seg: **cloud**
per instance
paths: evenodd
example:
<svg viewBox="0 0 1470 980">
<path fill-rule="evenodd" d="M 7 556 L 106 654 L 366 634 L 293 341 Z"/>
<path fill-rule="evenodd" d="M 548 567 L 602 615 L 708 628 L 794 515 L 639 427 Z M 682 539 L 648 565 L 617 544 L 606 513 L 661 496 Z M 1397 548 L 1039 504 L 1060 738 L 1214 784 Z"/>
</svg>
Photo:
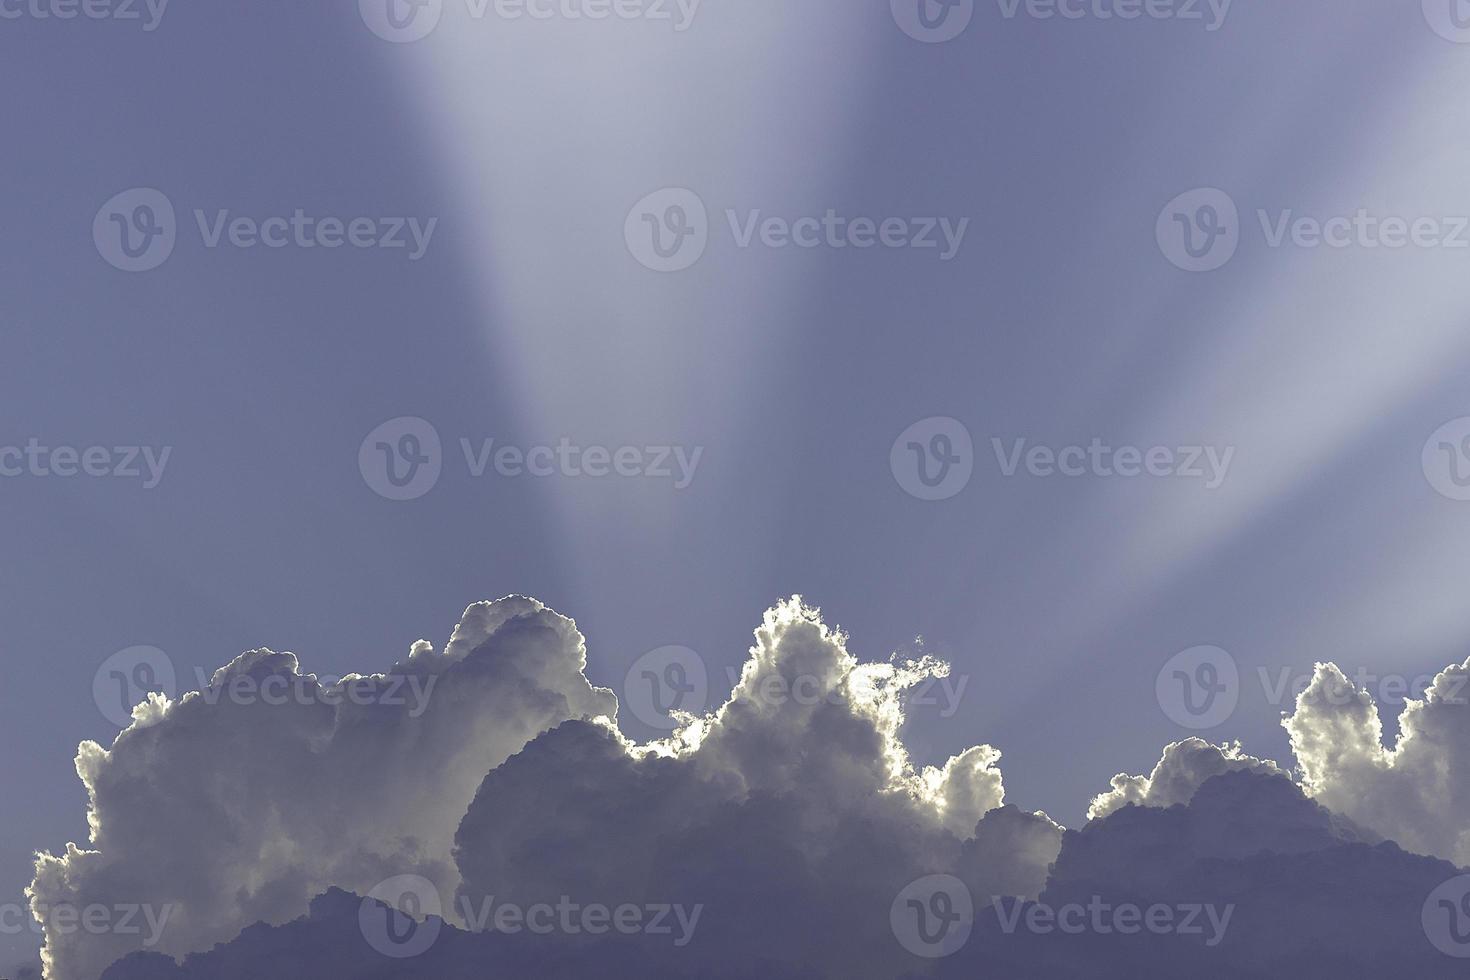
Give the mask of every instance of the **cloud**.
<svg viewBox="0 0 1470 980">
<path fill-rule="evenodd" d="M 1470 868 L 1470 663 L 1446 668 L 1426 691 L 1424 700 L 1408 700 L 1399 717 L 1399 735 L 1393 748 L 1385 748 L 1379 711 L 1371 695 L 1357 688 L 1334 664 L 1318 664 L 1311 684 L 1298 697 L 1294 713 L 1284 721 L 1305 789 L 1321 803 L 1387 836 L 1411 851 L 1441 857 Z"/>
<path fill-rule="evenodd" d="M 1243 770 L 1271 774 L 1282 773 L 1275 763 L 1246 755 L 1239 743 L 1211 744 L 1198 737 L 1167 745 L 1159 762 L 1149 776 L 1116 775 L 1111 782 L 1111 790 L 1094 798 L 1088 813 L 1089 819 L 1100 819 L 1129 804 L 1156 807 L 1166 807 L 1188 802 L 1207 779 L 1229 771 Z"/>
<path fill-rule="evenodd" d="M 1403 968 L 1420 979 L 1456 975 L 1430 935 L 1431 893 L 1456 877 L 1455 866 L 1399 847 L 1450 858 L 1463 845 L 1465 709 L 1447 696 L 1465 668 L 1447 670 L 1425 703 L 1407 708 L 1397 749 L 1382 748 L 1376 711 L 1365 695 L 1313 698 L 1342 675 L 1324 666 L 1287 723 L 1303 777 L 1300 786 L 1275 763 L 1195 738 L 1169 745 L 1149 776 L 1117 775 L 1078 831 L 1006 803 L 998 749 L 978 745 L 935 767 L 915 764 L 901 739 L 908 698 L 948 668 L 934 659 L 861 663 L 815 609 L 795 597 L 767 611 L 730 699 L 708 715 L 682 715 L 669 738 L 637 745 L 618 730 L 616 698 L 585 680 L 585 644 L 573 623 L 528 598 L 472 605 L 442 655 L 419 643 L 405 662 L 365 684 L 433 687 L 418 708 L 327 699 L 275 705 L 198 694 L 143 704 L 110 751 L 84 743 L 77 767 L 92 797 L 93 847 L 38 860 L 35 906 L 144 903 L 172 911 L 162 942 L 145 953 L 137 937 L 50 933 L 46 955 L 58 980 L 149 978 L 340 977 L 872 977 L 1217 975 L 1342 980 Z M 287 654 L 246 653 L 214 677 L 212 694 L 280 677 L 319 698 L 352 682 L 323 689 Z M 1119 929 L 1095 925 L 1126 909 L 1209 925 L 1208 931 Z M 1081 932 L 1036 927 L 1076 911 L 1090 922 Z"/>
<path fill-rule="evenodd" d="M 976 895 L 975 928 L 965 948 L 935 969 L 934 977 L 1088 978 L 1092 980 L 1133 980 L 1138 977 L 1229 976 L 1235 980 L 1348 980 L 1408 975 L 1420 980 L 1463 977 L 1465 961 L 1444 955 L 1430 940 L 1422 916 L 1428 896 L 1457 873 L 1447 862 L 1409 854 L 1390 842 L 1378 843 L 1307 797 L 1287 777 L 1240 768 L 1205 780 L 1189 802 L 1168 807 L 1126 805 L 1066 836 L 1039 902 L 1018 906 Z M 1085 928 L 1069 931 L 1062 924 L 1082 922 Z"/>
<path fill-rule="evenodd" d="M 1165 808 L 1128 805 L 1065 836 L 1045 889 L 1031 902 L 997 898 L 957 881 L 968 897 L 961 943 L 942 959 L 908 951 L 890 921 L 893 896 L 869 885 L 891 861 L 875 850 L 868 860 L 813 869 L 792 849 L 745 851 L 764 827 L 783 826 L 790 814 L 778 808 L 717 823 L 714 834 L 691 838 L 710 850 L 670 854 L 645 880 L 668 886 L 689 865 L 687 883 L 708 902 L 702 923 L 728 917 L 748 927 L 699 929 L 687 947 L 648 933 L 619 936 L 464 930 L 430 919 L 420 925 L 398 918 L 403 937 L 428 928 L 434 939 L 416 957 L 396 959 L 373 948 L 365 923 L 389 921 L 394 914 L 378 902 L 335 891 L 314 902 L 309 917 L 282 927 L 252 926 L 238 940 L 177 966 L 163 956 L 135 955 L 110 968 L 102 980 L 316 980 L 335 978 L 482 980 L 536 976 L 557 980 L 596 976 L 607 980 L 770 977 L 778 980 L 1007 977 L 1019 980 L 1134 980 L 1141 976 L 1214 976 L 1243 980 L 1366 980 L 1392 976 L 1445 980 L 1464 977 L 1464 963 L 1437 950 L 1420 916 L 1428 897 L 1456 873 L 1451 864 L 1364 839 L 1282 776 L 1237 770 L 1206 780 L 1188 803 Z M 615 735 L 591 725 L 571 723 L 539 741 L 549 756 L 584 760 L 592 744 L 620 759 Z M 985 817 L 1021 821 L 1026 817 L 1007 807 Z M 655 766 L 655 781 L 673 773 L 666 758 Z M 558 834 L 541 843 L 551 848 L 563 842 Z M 567 859 L 556 874 L 574 874 Z"/>
<path fill-rule="evenodd" d="M 525 907 L 573 896 L 584 902 L 703 907 L 696 943 L 678 952 L 679 963 L 703 975 L 754 949 L 791 969 L 859 974 L 883 964 L 896 976 L 910 961 L 888 931 L 892 898 L 915 878 L 937 873 L 961 874 L 972 887 L 1035 896 L 1059 845 L 1061 829 L 1044 816 L 1005 808 L 998 752 L 987 745 L 970 749 L 939 767 L 916 769 L 899 739 L 905 694 L 941 669 L 935 662 L 861 664 L 847 652 L 844 635 L 826 628 L 817 611 L 793 599 L 768 612 L 731 699 L 709 717 L 687 719 L 685 729 L 654 746 L 635 746 L 604 725 L 569 723 L 540 738 L 487 777 L 455 839 L 462 882 L 458 902 L 477 909 L 492 899 Z M 795 690 L 799 678 L 815 682 L 808 698 L 771 698 L 763 692 Z"/>
<path fill-rule="evenodd" d="M 617 709 L 615 696 L 586 682 L 583 640 L 572 622 L 531 599 L 511 598 L 468 608 L 442 655 L 422 640 L 389 673 L 325 686 L 301 672 L 295 655 L 262 651 L 245 654 L 214 675 L 209 689 L 171 702 L 156 696 L 136 710 L 134 723 L 107 749 L 89 741 L 80 746 L 76 767 L 90 797 L 91 846 L 38 857 L 32 907 L 47 929 L 44 957 L 54 980 L 93 980 L 109 963 L 149 939 L 147 932 L 66 930 L 54 910 L 141 907 L 163 923 L 158 950 L 175 955 L 211 948 L 254 922 L 284 923 L 304 914 L 311 899 L 332 886 L 365 891 L 389 874 L 418 873 L 452 894 L 459 882 L 451 851 L 453 834 L 485 775 L 537 735 L 569 719 L 611 716 Z"/>
</svg>

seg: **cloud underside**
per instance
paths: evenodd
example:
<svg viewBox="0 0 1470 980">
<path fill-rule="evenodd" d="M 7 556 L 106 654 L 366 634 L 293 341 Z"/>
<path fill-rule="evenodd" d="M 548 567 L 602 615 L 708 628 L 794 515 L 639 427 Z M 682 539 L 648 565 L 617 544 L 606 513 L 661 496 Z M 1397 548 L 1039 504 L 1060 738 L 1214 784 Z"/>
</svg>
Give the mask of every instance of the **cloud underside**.
<svg viewBox="0 0 1470 980">
<path fill-rule="evenodd" d="M 76 766 L 90 796 L 91 843 L 37 859 L 35 906 L 145 904 L 178 909 L 154 951 L 141 954 L 138 936 L 47 933 L 47 975 L 62 980 L 145 977 L 673 976 L 874 977 L 977 975 L 1004 962 L 1015 976 L 1137 976 L 1140 963 L 1235 965 L 1233 976 L 1328 976 L 1331 963 L 1370 963 L 1360 922 L 1370 906 L 1413 931 L 1386 932 L 1382 947 L 1423 966 L 1414 976 L 1440 976 L 1424 958 L 1419 904 L 1454 868 L 1396 846 L 1464 863 L 1466 807 L 1449 814 L 1429 802 L 1450 780 L 1458 793 L 1466 709 L 1429 700 L 1392 753 L 1376 740 L 1377 713 L 1328 711 L 1303 701 L 1288 724 L 1301 772 L 1300 786 L 1275 764 L 1195 739 L 1169 746 L 1150 776 L 1116 776 L 1081 831 L 1065 831 L 1044 815 L 1007 806 L 997 750 L 979 745 L 934 768 L 913 765 L 901 739 L 906 693 L 945 667 L 930 660 L 860 664 L 816 610 L 793 598 L 766 613 L 731 699 L 660 742 L 639 746 L 618 732 L 616 697 L 585 680 L 585 642 L 573 623 L 533 600 L 516 597 L 470 607 L 442 654 L 423 641 L 376 683 L 434 679 L 431 698 L 399 707 L 328 699 L 266 706 L 195 695 L 146 703 L 110 749 L 84 742 Z M 1008 935 L 996 925 L 991 895 L 1061 903 L 1084 893 L 1134 901 L 1235 901 L 1242 908 L 1221 948 L 1200 949 L 1190 938 Z M 694 941 L 676 948 L 664 938 L 472 934 L 461 912 L 487 903 L 553 904 L 568 895 L 583 903 L 703 907 Z M 888 919 L 893 898 L 915 878 L 951 874 L 976 898 L 975 938 L 958 954 L 936 962 L 917 958 L 896 941 Z M 445 932 L 425 955 L 399 964 L 368 947 L 358 926 L 359 897 L 397 875 L 421 875 L 444 897 Z M 281 675 L 320 693 L 292 655 L 257 650 L 221 670 L 212 683 Z M 814 680 L 819 697 L 773 701 L 760 693 L 798 678 Z M 1347 919 L 1324 934 L 1318 919 L 1336 910 Z"/>
</svg>

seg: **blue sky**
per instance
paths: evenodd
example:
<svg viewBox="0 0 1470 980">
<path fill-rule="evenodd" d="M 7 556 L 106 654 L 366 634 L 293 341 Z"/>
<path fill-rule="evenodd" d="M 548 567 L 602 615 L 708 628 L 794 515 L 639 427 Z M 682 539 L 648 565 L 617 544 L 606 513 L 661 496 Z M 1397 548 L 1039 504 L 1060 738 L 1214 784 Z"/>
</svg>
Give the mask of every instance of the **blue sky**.
<svg viewBox="0 0 1470 980">
<path fill-rule="evenodd" d="M 0 479 L 1 740 L 6 744 L 0 901 L 18 901 L 33 851 L 85 839 L 84 796 L 71 767 L 78 741 L 117 733 L 93 700 L 94 673 L 113 652 L 144 643 L 165 651 L 186 680 L 259 646 L 295 652 L 324 674 L 386 668 L 421 637 L 441 646 L 469 602 L 530 594 L 578 621 L 593 682 L 617 689 L 639 656 L 671 643 L 697 650 L 722 694 L 767 606 L 795 592 L 821 607 L 867 659 L 923 644 L 970 680 L 956 712 L 916 711 L 908 744 L 927 763 L 984 741 L 1004 751 L 1009 799 L 1075 826 L 1109 774 L 1151 766 L 1162 744 L 1187 734 L 1159 705 L 1154 680 L 1170 656 L 1205 643 L 1230 651 L 1243 677 L 1238 709 L 1210 733 L 1284 762 L 1286 739 L 1259 679 L 1323 661 L 1412 679 L 1466 659 L 1469 504 L 1438 491 L 1421 455 L 1439 426 L 1468 414 L 1465 270 L 1454 219 L 1470 213 L 1464 166 L 1470 49 L 1437 35 L 1414 4 L 1236 2 L 1225 21 L 1040 19 L 980 3 L 963 35 L 938 45 L 906 37 L 883 2 L 703 3 L 683 32 L 662 21 L 476 20 L 453 1 L 433 35 L 405 45 L 375 37 L 352 4 L 169 7 L 152 32 L 133 22 L 22 18 L 0 22 L 0 78 L 6 90 L 4 304 L 0 309 L 0 446 L 170 447 L 161 481 L 24 474 Z M 693 480 L 472 475 L 459 443 L 702 450 Z M 407 248 L 210 247 L 195 218 L 291 216 L 438 220 L 421 258 Z M 1234 449 L 1220 487 L 1185 477 L 1005 475 L 994 449 L 1026 445 Z M 951 259 L 939 248 L 740 245 L 755 211 L 792 222 L 831 211 L 849 220 L 969 223 Z M 105 201 L 132 188 L 158 188 L 176 209 L 178 243 L 158 269 L 129 274 L 106 262 L 90 232 Z M 370 431 L 401 416 L 426 419 L 442 439 L 442 476 L 417 500 L 388 501 L 362 477 L 358 453 Z M 623 236 L 630 208 L 663 188 L 689 189 L 706 209 L 707 247 L 690 269 L 660 273 L 644 266 Z M 958 420 L 973 440 L 972 480 L 949 500 L 917 500 L 889 466 L 898 434 L 935 416 Z M 1220 188 L 1238 209 L 1238 250 L 1209 273 L 1179 269 L 1155 234 L 1164 206 L 1195 188 Z M 1295 221 L 1360 213 L 1438 228 L 1436 242 L 1391 248 L 1357 226 L 1347 247 L 1317 246 Z"/>
</svg>

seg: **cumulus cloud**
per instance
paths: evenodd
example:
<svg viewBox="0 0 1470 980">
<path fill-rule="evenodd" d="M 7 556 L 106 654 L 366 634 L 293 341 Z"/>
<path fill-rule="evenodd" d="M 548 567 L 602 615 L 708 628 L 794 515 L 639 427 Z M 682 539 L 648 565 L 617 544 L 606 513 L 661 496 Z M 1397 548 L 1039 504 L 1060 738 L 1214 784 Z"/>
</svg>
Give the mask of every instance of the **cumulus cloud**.
<svg viewBox="0 0 1470 980">
<path fill-rule="evenodd" d="M 1247 756 L 1239 743 L 1211 744 L 1200 738 L 1191 738 L 1167 746 L 1161 758 L 1149 776 L 1116 775 L 1111 782 L 1111 790 L 1096 797 L 1089 808 L 1088 819 L 1100 819 L 1129 804 L 1162 808 L 1189 802 L 1205 780 L 1229 771 L 1243 770 L 1271 774 L 1282 774 L 1275 762 Z"/>
<path fill-rule="evenodd" d="M 1305 789 L 1321 803 L 1391 838 L 1409 850 L 1441 857 L 1470 868 L 1470 662 L 1440 672 L 1421 700 L 1408 700 L 1399 717 L 1399 735 L 1393 748 L 1385 747 L 1379 710 L 1370 694 L 1358 688 L 1333 664 L 1318 664 L 1311 683 L 1298 697 L 1294 713 L 1284 721 Z"/>
<path fill-rule="evenodd" d="M 617 699 L 586 681 L 584 644 L 573 623 L 531 599 L 513 598 L 469 607 L 441 655 L 422 640 L 387 674 L 347 678 L 324 687 L 288 653 L 249 652 L 215 674 L 208 689 L 171 702 L 156 696 L 136 710 L 133 723 L 109 749 L 88 741 L 79 748 L 76 769 L 89 794 L 90 845 L 38 857 L 31 906 L 46 929 L 45 962 L 53 980 L 93 980 L 108 964 L 149 938 L 147 932 L 64 930 L 54 910 L 142 906 L 160 921 L 158 950 L 175 955 L 207 949 L 255 922 L 284 923 L 305 913 L 310 900 L 332 886 L 364 892 L 390 873 L 417 873 L 452 894 L 459 882 L 451 851 L 454 832 L 486 774 L 537 735 L 567 720 L 614 715 Z"/>
<path fill-rule="evenodd" d="M 1324 666 L 1288 721 L 1302 782 L 1269 761 L 1195 738 L 1169 745 L 1148 776 L 1117 775 L 1076 832 L 1007 803 L 998 749 L 977 745 L 934 767 L 915 763 L 901 739 L 908 696 L 948 668 L 931 658 L 863 664 L 815 609 L 795 598 L 767 611 L 730 699 L 707 715 L 683 715 L 669 738 L 637 745 L 618 730 L 616 698 L 585 680 L 585 642 L 572 623 L 529 598 L 472 605 L 442 655 L 422 642 L 387 674 L 362 681 L 370 691 L 413 681 L 433 697 L 396 708 L 332 697 L 287 654 L 251 652 L 217 673 L 208 693 L 145 703 L 110 750 L 84 743 L 77 768 L 92 798 L 92 846 L 39 858 L 32 903 L 42 908 L 132 902 L 174 910 L 156 950 L 119 934 L 48 934 L 49 975 L 64 980 L 228 980 L 235 977 L 650 977 L 1127 977 L 1180 974 L 1346 980 L 1402 969 L 1421 979 L 1455 975 L 1419 920 L 1428 896 L 1457 873 L 1451 864 L 1399 848 L 1455 859 L 1464 846 L 1466 709 L 1449 697 L 1467 668 L 1447 670 L 1423 703 L 1406 708 L 1399 745 L 1385 750 L 1371 699 L 1319 696 L 1347 681 Z M 1043 929 L 1019 925 L 1069 908 L 1197 909 L 1214 933 Z M 257 688 L 273 677 L 300 684 L 317 699 L 274 704 L 212 696 L 244 678 Z M 926 937 L 964 920 L 964 933 L 936 959 Z M 399 934 L 430 939 L 406 959 L 393 938 Z M 624 913 L 639 927 L 613 934 Z"/>
<path fill-rule="evenodd" d="M 1392 843 L 1376 843 L 1307 797 L 1287 777 L 1246 768 L 1207 778 L 1187 802 L 1167 807 L 1128 805 L 1067 834 L 1039 901 L 1019 907 L 977 898 L 975 930 L 966 946 L 931 975 L 944 978 L 985 976 L 1134 980 L 1139 977 L 1229 977 L 1233 980 L 1349 980 L 1403 976 L 1426 980 L 1464 976 L 1464 961 L 1445 956 L 1427 937 L 1421 914 L 1427 898 L 1457 872 L 1445 862 L 1408 854 Z M 1063 930 L 1067 921 L 1086 923 L 1084 929 Z"/>
<path fill-rule="evenodd" d="M 888 930 L 889 905 L 910 880 L 934 873 L 961 875 L 972 888 L 1035 896 L 1058 849 L 1061 829 L 1044 816 L 1006 808 L 996 749 L 974 747 L 939 767 L 916 769 L 900 741 L 904 694 L 939 669 L 933 662 L 861 664 L 846 651 L 845 636 L 826 627 L 817 611 L 794 599 L 768 612 L 731 699 L 709 717 L 692 718 L 666 742 L 636 747 L 604 725 L 569 723 L 542 737 L 488 776 L 460 828 L 455 852 L 464 881 L 457 899 L 473 909 L 492 899 L 525 907 L 573 895 L 592 902 L 703 906 L 698 942 L 678 952 L 680 964 L 698 974 L 716 969 L 741 950 L 758 950 L 786 968 L 860 975 L 885 963 L 891 977 L 910 963 Z M 816 681 L 815 697 L 769 698 L 763 692 L 791 689 L 800 678 Z"/>
</svg>

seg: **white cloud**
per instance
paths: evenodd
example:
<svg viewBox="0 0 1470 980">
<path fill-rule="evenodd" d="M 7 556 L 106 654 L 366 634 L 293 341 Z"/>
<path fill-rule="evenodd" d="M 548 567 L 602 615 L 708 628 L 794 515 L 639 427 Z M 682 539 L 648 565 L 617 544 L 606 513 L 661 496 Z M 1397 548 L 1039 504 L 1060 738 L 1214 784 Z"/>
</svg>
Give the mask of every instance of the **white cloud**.
<svg viewBox="0 0 1470 980">
<path fill-rule="evenodd" d="M 1129 804 L 1161 808 L 1189 802 L 1202 784 L 1210 778 L 1230 771 L 1243 770 L 1272 774 L 1282 774 L 1274 762 L 1255 758 L 1245 754 L 1239 743 L 1212 744 L 1196 737 L 1168 745 L 1150 776 L 1116 775 L 1111 781 L 1111 790 L 1096 797 L 1089 808 L 1089 819 L 1100 819 Z"/>
<path fill-rule="evenodd" d="M 1061 830 L 1044 816 L 1006 809 L 996 749 L 973 747 L 939 768 L 916 769 L 899 738 L 905 693 L 944 667 L 934 662 L 861 664 L 846 651 L 846 637 L 826 627 L 817 611 L 794 599 L 766 613 L 742 676 L 727 703 L 657 746 L 638 747 L 599 725 L 568 724 L 538 739 L 488 777 L 459 831 L 456 853 L 464 881 L 460 899 L 475 907 L 490 897 L 527 905 L 573 895 L 590 902 L 705 904 L 697 951 L 684 951 L 701 970 L 718 968 L 740 949 L 759 949 L 779 963 L 826 971 L 903 970 L 906 955 L 887 930 L 888 905 L 907 882 L 930 873 L 960 873 L 972 888 L 1035 896 L 1059 847 Z M 814 697 L 771 699 L 761 692 L 788 688 L 797 678 L 815 679 Z"/>
<path fill-rule="evenodd" d="M 421 640 L 406 660 L 375 680 L 349 678 L 327 689 L 300 673 L 296 656 L 262 651 L 246 654 L 214 675 L 211 693 L 227 692 L 231 683 L 297 684 L 307 698 L 209 698 L 194 692 L 173 703 L 155 697 L 135 712 L 135 723 L 108 750 L 91 741 L 80 745 L 76 768 L 90 796 L 91 844 L 38 858 L 31 899 L 34 908 L 144 905 L 170 916 L 158 948 L 173 955 L 210 948 L 257 921 L 281 923 L 305 913 L 309 900 L 331 886 L 366 891 L 390 871 L 419 873 L 450 893 L 459 883 L 451 852 L 453 834 L 484 775 L 539 734 L 568 719 L 614 715 L 617 702 L 610 691 L 593 688 L 584 678 L 585 650 L 576 626 L 532 599 L 512 598 L 469 607 L 442 656 Z M 141 936 L 48 929 L 45 956 L 53 980 L 93 980 L 113 959 L 139 946 Z M 342 696 L 348 683 L 372 697 Z M 428 697 L 417 703 L 410 680 Z"/>
<path fill-rule="evenodd" d="M 1282 722 L 1289 734 L 1304 788 L 1321 803 L 1388 837 L 1409 850 L 1442 858 L 1470 868 L 1470 662 L 1440 672 L 1421 701 L 1408 700 L 1399 717 L 1400 734 L 1393 748 L 1385 747 L 1378 708 L 1370 694 L 1357 688 L 1334 664 L 1318 664 L 1311 685 L 1298 697 L 1294 714 Z"/>
</svg>

